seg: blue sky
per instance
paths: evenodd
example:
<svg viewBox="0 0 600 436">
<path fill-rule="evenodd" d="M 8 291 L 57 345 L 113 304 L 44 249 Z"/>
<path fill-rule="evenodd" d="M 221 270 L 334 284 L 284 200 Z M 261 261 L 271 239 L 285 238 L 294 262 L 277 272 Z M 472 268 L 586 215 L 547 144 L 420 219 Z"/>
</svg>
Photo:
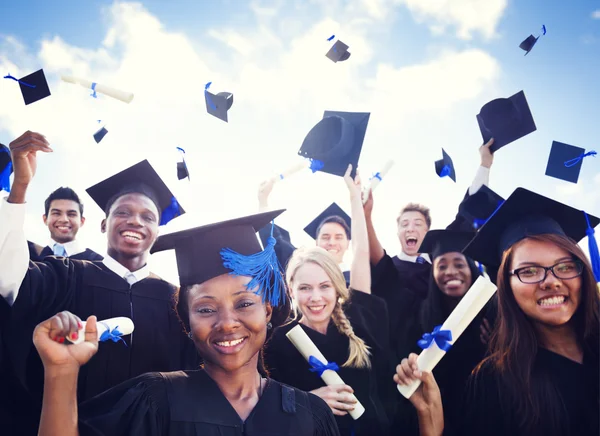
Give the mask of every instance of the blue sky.
<svg viewBox="0 0 600 436">
<path fill-rule="evenodd" d="M 164 231 L 255 212 L 257 183 L 297 161 L 296 153 L 304 136 L 326 110 L 371 111 L 371 118 L 360 163 L 367 177 L 391 157 L 396 164 L 386 183 L 382 183 L 376 197 L 375 224 L 390 252 L 398 250 L 393 219 L 406 201 L 420 201 L 432 207 L 435 228 L 443 227 L 452 219 L 459 201 L 475 173 L 481 139 L 474 116 L 485 102 L 524 90 L 539 130 L 498 152 L 491 175 L 491 187 L 506 197 L 520 185 L 600 215 L 600 158 L 586 158 L 578 185 L 543 176 L 552 140 L 600 151 L 600 83 L 600 19 L 592 18 L 599 2 L 475 0 L 391 0 L 242 2 L 147 1 L 135 3 L 90 0 L 57 2 L 23 1 L 4 4 L 0 11 L 0 70 L 25 75 L 43 66 L 52 90 L 52 97 L 24 108 L 15 84 L 0 80 L 0 142 L 7 143 L 27 128 L 47 134 L 57 151 L 51 156 L 44 156 L 30 195 L 30 213 L 26 226 L 30 238 L 45 243 L 46 231 L 40 222 L 41 202 L 55 186 L 71 185 L 83 195 L 89 212 L 81 238 L 101 252 L 105 240 L 97 231 L 101 215 L 83 192 L 91 184 L 144 158 L 149 158 L 177 193 L 189 213 Z M 281 219 L 298 245 L 311 242 L 300 229 L 333 200 L 348 208 L 344 182 L 328 175 L 307 173 L 279 185 L 272 195 L 272 205 L 290 209 Z M 87 91 L 60 82 L 60 74 L 78 75 L 136 93 L 129 106 L 106 98 L 90 99 Z M 235 102 L 228 125 L 205 114 L 201 89 L 208 80 L 216 89 L 234 92 Z M 332 32 L 349 45 L 352 56 L 346 63 L 333 64 L 324 58 Z M 441 146 L 454 158 L 459 183 L 436 177 L 432 161 L 441 158 Z M 193 183 L 178 182 L 173 175 L 176 145 L 186 147 Z M 526 58 L 517 45 L 531 33 L 537 35 L 543 23 L 549 30 Z M 94 119 L 109 120 L 109 134 L 99 146 L 89 140 Z M 172 264 L 157 271 L 174 281 Z"/>
</svg>

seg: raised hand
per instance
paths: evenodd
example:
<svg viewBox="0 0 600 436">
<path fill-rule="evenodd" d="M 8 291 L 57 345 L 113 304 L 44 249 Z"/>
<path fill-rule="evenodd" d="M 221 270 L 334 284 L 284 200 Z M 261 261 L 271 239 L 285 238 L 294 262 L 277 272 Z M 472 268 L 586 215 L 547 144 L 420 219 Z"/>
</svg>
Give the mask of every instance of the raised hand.
<svg viewBox="0 0 600 436">
<path fill-rule="evenodd" d="M 322 387 L 310 392 L 318 396 L 325 401 L 332 410 L 333 414 L 339 416 L 343 416 L 355 408 L 356 401 L 352 395 L 354 391 L 350 386 L 342 384 L 340 385 L 331 385 Z"/>
<path fill-rule="evenodd" d="M 494 156 L 490 149 L 491 145 L 493 145 L 494 141 L 493 137 L 492 139 L 485 144 L 481 146 L 480 145 L 479 151 L 481 158 L 481 166 L 488 168 L 491 168 L 492 164 L 493 164 Z"/>
<path fill-rule="evenodd" d="M 368 191 L 368 197 L 366 201 L 363 205 L 364 212 L 367 219 L 369 219 L 372 217 L 372 213 L 374 201 L 373 198 L 373 194 L 371 190 Z M 363 192 L 363 195 L 367 194 L 366 192 Z"/>
<path fill-rule="evenodd" d="M 351 200 L 358 198 L 362 203 L 362 190 L 361 181 L 358 170 L 356 171 L 356 175 L 353 180 L 350 175 L 352 170 L 352 165 L 350 163 L 344 176 L 344 181 L 345 181 L 349 191 Z"/>
<path fill-rule="evenodd" d="M 90 316 L 87 320 L 85 328 L 85 341 L 76 345 L 65 342 L 65 337 L 77 338 L 78 330 L 82 327 L 81 319 L 66 310 L 37 325 L 34 331 L 33 341 L 44 365 L 45 370 L 54 369 L 63 369 L 76 371 L 83 365 L 88 362 L 97 351 L 98 347 L 98 340 L 95 316 Z"/>
<path fill-rule="evenodd" d="M 413 394 L 409 399 L 418 412 L 425 412 L 442 408 L 440 391 L 435 379 L 431 373 L 418 371 L 417 360 L 417 354 L 411 353 L 408 358 L 404 358 L 396 368 L 396 373 L 393 378 L 396 383 L 402 385 L 408 385 L 418 379 L 422 382 L 418 389 Z"/>
<path fill-rule="evenodd" d="M 47 152 L 53 152 L 44 136 L 38 133 L 27 131 L 9 144 L 14 174 L 13 185 L 20 185 L 25 186 L 29 184 L 33 178 L 35 174 L 37 166 L 37 158 L 36 154 L 38 151 Z"/>
<path fill-rule="evenodd" d="M 264 181 L 260 184 L 258 192 L 259 209 L 261 212 L 268 209 L 268 199 L 276 182 L 276 180 L 274 177 Z"/>
</svg>

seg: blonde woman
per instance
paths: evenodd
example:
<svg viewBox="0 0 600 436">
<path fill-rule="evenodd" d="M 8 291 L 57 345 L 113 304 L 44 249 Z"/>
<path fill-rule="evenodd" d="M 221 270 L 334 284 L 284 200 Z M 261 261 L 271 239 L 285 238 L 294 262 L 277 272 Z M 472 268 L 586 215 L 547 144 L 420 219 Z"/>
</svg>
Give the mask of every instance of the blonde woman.
<svg viewBox="0 0 600 436">
<path fill-rule="evenodd" d="M 370 273 L 368 243 L 365 220 L 361 198 L 361 188 L 359 178 L 352 180 L 349 167 L 344 178 L 349 189 L 352 208 L 352 238 L 353 258 L 350 277 L 350 287 L 346 288 L 346 281 L 340 268 L 333 257 L 321 247 L 313 247 L 296 250 L 289 262 L 286 273 L 286 280 L 294 299 L 297 319 L 277 329 L 268 343 L 265 355 L 266 366 L 272 378 L 281 382 L 318 395 L 332 408 L 342 435 L 385 435 L 389 433 L 389 421 L 385 403 L 394 397 L 391 390 L 395 388 L 392 378 L 394 373 L 392 363 L 389 358 L 389 338 L 387 306 L 384 301 L 370 294 Z M 287 332 L 299 323 L 329 362 L 334 362 L 339 366 L 338 373 L 347 385 L 325 386 L 317 371 L 310 372 L 311 367 L 285 336 Z M 356 422 L 347 413 L 354 408 L 350 393 L 355 395 L 367 410 Z"/>
</svg>

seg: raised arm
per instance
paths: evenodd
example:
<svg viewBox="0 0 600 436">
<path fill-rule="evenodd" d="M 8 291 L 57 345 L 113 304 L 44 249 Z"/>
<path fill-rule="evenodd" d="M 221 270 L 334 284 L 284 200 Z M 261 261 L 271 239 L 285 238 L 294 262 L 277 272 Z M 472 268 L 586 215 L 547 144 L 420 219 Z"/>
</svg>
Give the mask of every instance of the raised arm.
<svg viewBox="0 0 600 436">
<path fill-rule="evenodd" d="M 371 265 L 377 265 L 385 255 L 385 252 L 382 246 L 377 237 L 372 221 L 373 198 L 372 191 L 369 191 L 369 197 L 367 201 L 364 205 L 364 212 L 366 224 L 369 246 L 370 257 L 370 261 Z"/>
<path fill-rule="evenodd" d="M 371 273 L 369 261 L 369 242 L 367 232 L 366 222 L 362 202 L 360 176 L 356 175 L 354 180 L 349 176 L 353 166 L 349 165 L 344 178 L 349 190 L 350 195 L 352 224 L 351 229 L 351 234 L 353 257 L 350 273 L 350 288 L 367 293 L 371 293 Z"/>
<path fill-rule="evenodd" d="M 9 144 L 14 173 L 14 178 L 8 199 L 2 201 L 0 208 L 0 265 L 2 265 L 2 272 L 0 276 L 0 295 L 12 306 L 17 296 L 19 289 L 27 271 L 29 260 L 28 246 L 23 227 L 25 215 L 26 191 L 35 174 L 37 159 L 36 153 L 40 151 L 45 152 L 53 152 L 43 135 L 28 131 Z"/>
<path fill-rule="evenodd" d="M 258 196 L 259 209 L 259 213 L 265 212 L 269 210 L 268 200 L 273 188 L 276 181 L 275 177 L 262 182 L 259 187 Z"/>
<path fill-rule="evenodd" d="M 492 139 L 478 149 L 481 157 L 481 162 L 471 186 L 470 186 L 468 191 L 469 195 L 473 195 L 484 185 L 489 186 L 489 175 L 491 167 L 493 163 L 494 156 L 490 149 L 490 148 L 494 141 L 493 137 Z"/>
</svg>

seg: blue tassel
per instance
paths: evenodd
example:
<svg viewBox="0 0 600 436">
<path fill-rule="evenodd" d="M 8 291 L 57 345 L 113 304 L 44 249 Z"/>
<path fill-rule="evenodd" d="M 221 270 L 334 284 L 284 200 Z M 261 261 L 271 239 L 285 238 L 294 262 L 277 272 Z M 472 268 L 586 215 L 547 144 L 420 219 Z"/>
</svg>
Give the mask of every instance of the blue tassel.
<svg viewBox="0 0 600 436">
<path fill-rule="evenodd" d="M 29 84 L 18 79 L 13 76 L 9 73 L 9 74 L 3 77 L 6 79 L 11 79 L 15 81 L 24 86 L 31 88 L 36 88 L 36 85 Z"/>
<path fill-rule="evenodd" d="M 170 205 L 165 209 L 162 212 L 160 221 L 159 226 L 165 225 L 173 219 L 177 217 L 181 214 L 180 206 L 175 197 L 172 197 Z"/>
<path fill-rule="evenodd" d="M 594 235 L 596 231 L 591 227 L 587 213 L 584 212 L 585 217 L 587 225 L 586 233 L 588 237 L 588 246 L 591 264 L 594 275 L 595 276 L 596 282 L 600 282 L 600 255 L 598 245 Z"/>
<path fill-rule="evenodd" d="M 331 35 L 328 39 L 327 37 L 327 41 L 330 41 L 334 39 L 335 37 L 334 33 L 333 35 Z"/>
<path fill-rule="evenodd" d="M 274 248 L 276 241 L 273 235 L 274 222 L 272 222 L 271 234 L 267 241 L 266 247 L 261 252 L 246 256 L 236 252 L 228 248 L 224 248 L 220 253 L 224 266 L 232 271 L 231 274 L 238 276 L 250 276 L 252 279 L 247 286 L 248 291 L 257 288 L 256 294 L 262 294 L 263 303 L 268 301 L 274 308 L 284 303 L 285 299 L 285 286 L 281 272 L 281 268 L 278 261 Z M 269 286 L 272 280 L 273 286 Z"/>
<path fill-rule="evenodd" d="M 450 166 L 445 164 L 441 171 L 439 176 L 440 178 L 445 177 L 450 175 L 451 171 Z"/>
<path fill-rule="evenodd" d="M 593 150 L 591 151 L 586 153 L 582 153 L 577 157 L 573 159 L 568 160 L 564 162 L 564 166 L 568 168 L 575 166 L 585 158 L 591 156 L 595 157 L 597 154 L 597 152 Z"/>
<path fill-rule="evenodd" d="M 310 166 L 310 170 L 314 173 L 320 170 L 324 167 L 324 162 L 314 159 L 311 158 L 310 160 L 311 162 Z"/>
<path fill-rule="evenodd" d="M 96 88 L 97 84 L 96 82 L 93 82 L 91 86 L 92 94 L 90 94 L 91 97 L 96 98 L 97 98 Z"/>
<path fill-rule="evenodd" d="M 9 193 L 10 193 L 10 176 L 12 172 L 12 162 L 9 162 L 5 169 L 0 173 L 0 191 L 5 191 Z"/>
<path fill-rule="evenodd" d="M 497 207 L 487 219 L 475 219 L 473 223 L 473 225 L 474 229 L 478 229 L 480 228 L 488 222 L 496 213 L 501 207 L 504 203 L 504 200 L 500 200 Z"/>
<path fill-rule="evenodd" d="M 478 268 L 481 274 L 483 275 L 485 271 L 484 272 L 484 268 L 483 264 L 478 262 Z"/>
</svg>

